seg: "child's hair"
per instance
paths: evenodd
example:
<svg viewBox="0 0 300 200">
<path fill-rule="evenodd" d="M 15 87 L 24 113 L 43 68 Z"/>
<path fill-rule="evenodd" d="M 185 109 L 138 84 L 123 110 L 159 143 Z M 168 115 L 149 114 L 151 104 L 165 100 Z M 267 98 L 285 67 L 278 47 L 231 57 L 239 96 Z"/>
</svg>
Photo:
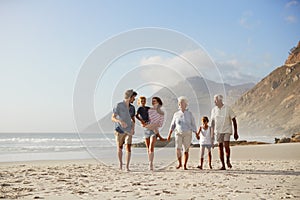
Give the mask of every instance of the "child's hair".
<svg viewBox="0 0 300 200">
<path fill-rule="evenodd" d="M 204 121 L 206 121 L 208 124 L 209 120 L 207 116 L 203 116 L 201 120 Z"/>
<path fill-rule="evenodd" d="M 140 96 L 138 99 L 138 100 L 137 104 L 140 105 L 141 105 L 141 100 L 146 100 L 146 97 L 144 96 Z"/>
</svg>

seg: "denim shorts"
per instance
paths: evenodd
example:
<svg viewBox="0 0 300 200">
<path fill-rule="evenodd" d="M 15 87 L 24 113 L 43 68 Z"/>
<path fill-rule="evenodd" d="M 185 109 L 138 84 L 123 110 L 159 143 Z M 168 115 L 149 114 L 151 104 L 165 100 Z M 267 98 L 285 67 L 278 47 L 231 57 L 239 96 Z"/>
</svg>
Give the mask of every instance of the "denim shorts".
<svg viewBox="0 0 300 200">
<path fill-rule="evenodd" d="M 157 135 L 153 132 L 155 131 L 150 130 L 145 128 L 144 131 L 144 136 L 145 140 L 147 138 L 153 137 L 151 136 L 155 136 Z"/>
</svg>

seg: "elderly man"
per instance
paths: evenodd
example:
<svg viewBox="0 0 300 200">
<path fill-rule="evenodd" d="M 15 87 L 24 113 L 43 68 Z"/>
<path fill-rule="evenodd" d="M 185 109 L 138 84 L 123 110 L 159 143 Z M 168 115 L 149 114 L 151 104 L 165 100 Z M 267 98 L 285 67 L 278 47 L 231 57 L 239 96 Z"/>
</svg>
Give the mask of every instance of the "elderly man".
<svg viewBox="0 0 300 200">
<path fill-rule="evenodd" d="M 234 131 L 234 139 L 236 140 L 239 138 L 237 130 L 237 126 L 236 117 L 234 113 L 231 108 L 223 103 L 223 96 L 221 95 L 215 95 L 214 98 L 215 107 L 212 109 L 211 114 L 211 126 L 213 127 L 214 131 L 217 135 L 217 139 L 219 148 L 219 155 L 222 165 L 223 166 L 219 169 L 222 170 L 226 170 L 224 159 L 224 152 L 223 147 L 225 147 L 227 168 L 232 168 L 232 166 L 230 162 L 230 145 L 229 147 L 230 138 L 232 134 L 232 125 L 233 123 Z"/>
</svg>

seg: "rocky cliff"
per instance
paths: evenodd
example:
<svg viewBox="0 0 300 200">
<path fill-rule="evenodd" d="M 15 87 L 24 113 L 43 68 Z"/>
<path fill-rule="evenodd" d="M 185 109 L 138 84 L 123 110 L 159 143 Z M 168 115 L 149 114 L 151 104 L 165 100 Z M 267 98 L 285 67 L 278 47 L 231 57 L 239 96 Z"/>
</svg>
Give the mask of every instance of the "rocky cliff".
<svg viewBox="0 0 300 200">
<path fill-rule="evenodd" d="M 257 85 L 247 92 L 234 104 L 233 108 L 238 117 L 239 127 L 240 133 L 248 135 L 282 135 L 289 136 L 300 131 L 300 55 L 300 41 L 297 47 L 293 48 L 289 56 L 284 65 L 277 68 L 266 77 L 260 81 Z"/>
</svg>

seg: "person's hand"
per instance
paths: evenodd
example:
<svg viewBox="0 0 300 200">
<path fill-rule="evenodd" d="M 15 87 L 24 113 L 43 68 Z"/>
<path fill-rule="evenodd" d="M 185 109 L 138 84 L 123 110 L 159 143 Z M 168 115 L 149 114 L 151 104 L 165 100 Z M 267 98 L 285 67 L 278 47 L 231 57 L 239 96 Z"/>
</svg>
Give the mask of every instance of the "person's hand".
<svg viewBox="0 0 300 200">
<path fill-rule="evenodd" d="M 120 121 L 120 123 L 122 127 L 123 128 L 127 128 L 127 123 L 123 122 L 125 121 Z"/>
<path fill-rule="evenodd" d="M 201 139 L 200 138 L 199 134 L 196 134 L 196 135 L 197 140 Z"/>
<path fill-rule="evenodd" d="M 171 138 L 171 135 L 168 135 L 167 141 L 169 142 Z"/>
<path fill-rule="evenodd" d="M 237 132 L 235 132 L 234 135 L 234 139 L 237 140 L 238 140 L 239 137 Z"/>
<path fill-rule="evenodd" d="M 131 129 L 131 135 L 134 135 L 135 134 L 135 130 L 133 129 Z"/>
</svg>

